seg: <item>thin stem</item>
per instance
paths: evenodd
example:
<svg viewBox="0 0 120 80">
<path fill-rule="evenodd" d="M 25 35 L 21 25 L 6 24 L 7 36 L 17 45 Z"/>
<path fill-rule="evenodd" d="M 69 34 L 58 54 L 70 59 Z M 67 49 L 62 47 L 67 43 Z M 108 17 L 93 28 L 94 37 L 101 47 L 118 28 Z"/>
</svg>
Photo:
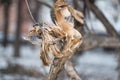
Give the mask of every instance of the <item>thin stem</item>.
<svg viewBox="0 0 120 80">
<path fill-rule="evenodd" d="M 25 2 L 27 6 L 31 19 L 34 23 L 35 25 L 37 22 L 33 16 L 29 5 L 28 0 L 25 0 Z"/>
</svg>

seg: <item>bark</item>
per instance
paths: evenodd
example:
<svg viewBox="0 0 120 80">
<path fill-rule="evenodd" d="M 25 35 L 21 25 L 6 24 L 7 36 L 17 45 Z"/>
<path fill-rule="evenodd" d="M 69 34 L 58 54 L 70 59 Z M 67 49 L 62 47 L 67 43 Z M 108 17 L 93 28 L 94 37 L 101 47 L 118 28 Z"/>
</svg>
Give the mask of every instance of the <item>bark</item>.
<svg viewBox="0 0 120 80">
<path fill-rule="evenodd" d="M 71 55 L 67 55 L 67 56 L 59 59 L 55 58 L 52 65 L 51 66 L 49 75 L 48 79 L 49 77 L 49 80 L 57 80 L 57 77 L 61 71 L 62 69 L 63 71 L 64 65 L 69 59 L 70 58 L 74 55 L 72 53 Z"/>
<path fill-rule="evenodd" d="M 67 61 L 65 64 L 64 68 L 67 73 L 68 77 L 69 75 L 69 80 L 81 80 L 78 74 L 73 65 L 71 61 Z"/>
<path fill-rule="evenodd" d="M 54 61 L 50 69 L 50 71 L 48 79 L 51 80 L 57 80 L 57 77 L 60 72 L 63 68 L 63 64 L 64 65 L 66 60 L 68 59 L 66 58 L 62 58 L 64 59 L 54 59 Z"/>
</svg>

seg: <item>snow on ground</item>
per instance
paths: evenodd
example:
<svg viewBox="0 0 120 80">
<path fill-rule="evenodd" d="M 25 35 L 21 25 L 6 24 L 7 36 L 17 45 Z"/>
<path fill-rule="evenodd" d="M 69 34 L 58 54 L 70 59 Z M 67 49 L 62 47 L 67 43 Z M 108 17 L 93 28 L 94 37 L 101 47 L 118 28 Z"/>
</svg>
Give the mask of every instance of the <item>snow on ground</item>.
<svg viewBox="0 0 120 80">
<path fill-rule="evenodd" d="M 117 70 L 117 58 L 116 54 L 113 53 L 116 53 L 112 51 L 106 52 L 101 49 L 94 49 L 96 50 L 86 51 L 80 56 L 81 55 L 77 55 L 75 56 L 76 62 L 74 63 L 77 63 L 76 66 L 75 66 L 80 75 L 83 80 L 117 80 L 118 73 Z M 25 68 L 34 69 L 46 75 L 47 72 L 48 74 L 49 68 L 50 67 L 43 67 L 41 60 L 39 58 L 39 49 L 38 47 L 34 47 L 34 48 L 30 46 L 22 46 L 21 51 L 21 57 L 19 58 L 14 58 L 13 55 L 13 47 L 10 45 L 5 49 L 0 46 L 0 69 L 6 68 L 8 67 L 8 63 L 6 62 L 11 62 L 13 64 L 18 64 L 24 66 Z M 16 74 L 17 75 L 7 74 L 1 74 L 0 76 L 0 80 L 2 79 L 3 80 L 38 80 L 38 78 L 25 76 L 21 76 Z"/>
<path fill-rule="evenodd" d="M 1 76 L 0 80 L 42 80 L 42 79 L 34 77 L 30 77 L 29 75 L 29 77 L 27 76 L 15 75 L 1 75 Z"/>
<path fill-rule="evenodd" d="M 26 46 L 22 46 L 20 51 L 21 53 L 20 58 L 14 58 L 13 55 L 13 50 L 14 50 L 13 46 L 9 45 L 8 47 L 4 49 L 5 48 L 0 47 L 0 69 L 8 67 L 8 62 L 14 64 L 18 64 L 24 66 L 25 68 L 29 68 L 36 69 L 38 72 L 38 70 L 43 73 L 46 72 L 44 70 L 46 70 L 47 73 L 49 71 L 49 67 L 45 67 L 45 69 L 43 67 L 42 63 L 39 57 L 40 50 L 39 47 Z"/>
<path fill-rule="evenodd" d="M 94 49 L 96 50 L 87 51 L 82 54 L 84 55 L 79 56 L 77 62 L 78 65 L 76 67 L 77 71 L 79 71 L 79 74 L 80 72 L 82 78 L 84 79 L 82 80 L 117 80 L 118 75 L 117 66 L 117 55 L 116 57 L 115 52 L 106 52 L 101 49 Z"/>
</svg>

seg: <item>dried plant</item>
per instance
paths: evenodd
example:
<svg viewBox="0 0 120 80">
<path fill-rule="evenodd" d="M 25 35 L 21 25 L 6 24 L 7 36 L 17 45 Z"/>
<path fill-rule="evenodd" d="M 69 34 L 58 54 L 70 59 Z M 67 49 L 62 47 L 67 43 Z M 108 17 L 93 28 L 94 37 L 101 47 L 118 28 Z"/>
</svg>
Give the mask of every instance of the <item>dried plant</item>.
<svg viewBox="0 0 120 80">
<path fill-rule="evenodd" d="M 82 37 L 80 33 L 74 28 L 74 24 L 73 21 L 69 21 L 68 17 L 71 16 L 72 20 L 76 19 L 77 20 L 82 24 L 84 24 L 83 16 L 81 12 L 78 11 L 73 8 L 64 0 L 58 0 L 54 5 L 54 10 L 55 18 L 54 20 L 56 24 L 54 26 L 52 25 L 47 24 L 42 26 L 34 26 L 34 28 L 29 31 L 28 38 L 25 40 L 29 40 L 29 41 L 34 43 L 32 39 L 33 36 L 35 36 L 39 39 L 41 39 L 41 42 L 37 44 L 39 44 L 41 46 L 40 57 L 44 65 L 47 66 L 50 64 L 55 65 L 51 58 L 50 59 L 49 53 L 50 53 L 54 56 L 55 60 L 58 59 L 60 59 L 60 61 L 58 60 L 59 65 L 61 66 L 65 65 L 63 64 L 72 57 L 75 52 L 78 47 L 79 49 L 79 47 L 82 42 Z M 55 72 L 56 74 L 58 70 L 59 73 L 59 69 L 62 67 L 56 67 L 58 68 L 53 67 L 51 67 L 50 74 L 50 80 L 54 79 L 56 78 L 51 78 L 52 73 Z M 72 67 L 73 72 L 75 72 L 73 68 Z M 68 67 L 67 65 L 66 63 L 66 67 Z M 70 72 L 69 76 L 71 74 Z M 54 68 L 54 72 L 53 69 L 53 68 Z M 67 69 L 66 71 L 68 71 Z"/>
</svg>

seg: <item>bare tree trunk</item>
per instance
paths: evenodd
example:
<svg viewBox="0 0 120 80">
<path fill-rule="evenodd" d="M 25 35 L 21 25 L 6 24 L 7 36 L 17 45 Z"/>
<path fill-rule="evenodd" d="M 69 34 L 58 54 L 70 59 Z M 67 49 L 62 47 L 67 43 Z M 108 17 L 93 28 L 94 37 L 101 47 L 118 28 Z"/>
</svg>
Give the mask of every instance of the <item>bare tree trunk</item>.
<svg viewBox="0 0 120 80">
<path fill-rule="evenodd" d="M 21 28 L 22 18 L 22 4 L 23 0 L 19 0 L 18 3 L 18 13 L 17 17 L 18 15 L 17 21 L 17 25 L 15 39 L 15 46 L 14 44 L 15 50 L 14 55 L 15 57 L 19 57 L 20 55 L 20 43 L 21 35 L 20 37 L 21 32 Z"/>
<path fill-rule="evenodd" d="M 4 3 L 4 35 L 3 42 L 3 46 L 6 47 L 8 42 L 8 37 L 7 39 L 8 35 L 9 25 L 9 13 L 10 7 L 10 3 L 6 3 L 8 2 Z"/>
</svg>

